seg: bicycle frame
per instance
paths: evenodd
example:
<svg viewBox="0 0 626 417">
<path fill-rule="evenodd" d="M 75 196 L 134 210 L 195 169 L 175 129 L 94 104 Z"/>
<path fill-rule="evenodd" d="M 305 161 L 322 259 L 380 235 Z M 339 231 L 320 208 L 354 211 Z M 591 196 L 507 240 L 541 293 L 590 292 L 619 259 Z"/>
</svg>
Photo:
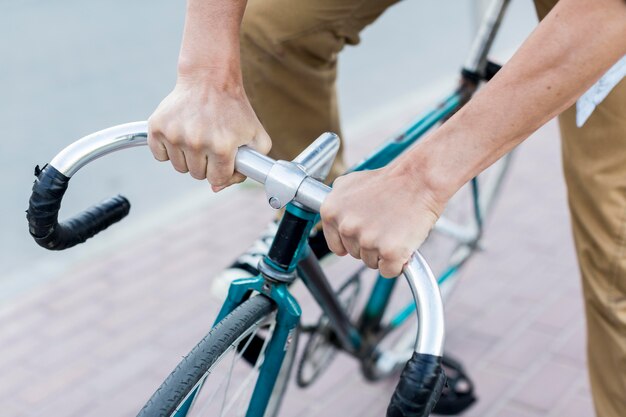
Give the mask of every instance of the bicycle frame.
<svg viewBox="0 0 626 417">
<path fill-rule="evenodd" d="M 369 331 L 378 329 L 388 304 L 397 278 L 387 279 L 379 275 L 357 325 L 352 321 L 342 306 L 320 266 L 318 261 L 308 246 L 308 235 L 319 219 L 319 215 L 309 211 L 296 204 L 288 204 L 268 254 L 259 265 L 260 273 L 257 277 L 237 280 L 232 283 L 226 300 L 214 323 L 218 323 L 254 292 L 263 293 L 274 301 L 277 307 L 277 326 L 269 344 L 247 412 L 246 417 L 263 417 L 286 352 L 297 330 L 301 315 L 301 309 L 297 301 L 288 291 L 288 284 L 300 277 L 332 325 L 339 347 L 360 360 L 365 361 L 377 356 L 376 342 L 363 336 Z M 494 0 L 483 21 L 463 71 L 463 82 L 459 88 L 447 97 L 438 105 L 421 116 L 408 127 L 369 156 L 348 171 L 375 170 L 388 164 L 426 134 L 434 126 L 450 117 L 470 98 L 483 74 L 487 63 L 486 56 L 491 46 L 509 0 Z M 456 274 L 462 264 L 468 259 L 482 234 L 482 218 L 489 208 L 490 196 L 496 190 L 486 190 L 487 198 L 482 198 L 478 188 L 478 183 L 475 179 L 471 185 L 474 204 L 474 226 L 469 230 L 442 217 L 435 228 L 461 242 L 454 256 L 455 260 L 437 279 L 440 284 Z M 411 302 L 390 320 L 389 327 L 393 329 L 401 325 L 415 312 L 415 305 Z M 176 413 L 175 417 L 184 417 L 196 396 L 193 392 L 187 401 Z"/>
<path fill-rule="evenodd" d="M 275 380 L 290 342 L 289 338 L 294 334 L 300 321 L 301 309 L 295 298 L 288 291 L 287 284 L 294 280 L 296 272 L 329 319 L 341 349 L 362 360 L 370 358 L 376 345 L 362 337 L 364 330 L 378 325 L 387 306 L 397 278 L 387 279 L 379 276 L 367 303 L 359 328 L 353 323 L 343 308 L 308 244 L 307 238 L 311 230 L 319 220 L 319 216 L 294 204 L 289 204 L 281 221 L 274 241 L 264 261 L 266 266 L 257 277 L 233 281 L 227 299 L 215 321 L 217 323 L 244 301 L 254 291 L 262 293 L 275 301 L 278 309 L 277 318 L 277 327 L 267 351 L 246 417 L 262 417 L 269 400 Z M 456 91 L 433 110 L 428 112 L 403 132 L 353 168 L 352 171 L 374 169 L 384 166 L 403 152 L 434 126 L 457 110 L 462 102 L 462 91 Z M 398 326 L 414 312 L 414 304 L 412 309 L 408 307 L 402 310 L 403 319 L 397 322 Z M 186 416 L 186 409 L 181 408 L 175 417 Z M 188 401 L 190 406 L 193 401 L 193 394 Z"/>
</svg>

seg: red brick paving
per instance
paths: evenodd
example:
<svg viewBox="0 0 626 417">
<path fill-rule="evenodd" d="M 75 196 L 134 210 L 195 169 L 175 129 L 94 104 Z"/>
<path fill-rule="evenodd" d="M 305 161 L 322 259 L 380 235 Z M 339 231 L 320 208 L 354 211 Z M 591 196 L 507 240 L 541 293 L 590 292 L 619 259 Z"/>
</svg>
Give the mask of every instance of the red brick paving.
<svg viewBox="0 0 626 417">
<path fill-rule="evenodd" d="M 272 216 L 259 189 L 247 187 L 152 233 L 139 236 L 124 246 L 75 265 L 60 279 L 45 281 L 28 293 L 19 295 L 0 307 L 0 409 L 5 416 L 133 416 L 177 362 L 207 331 L 218 306 L 210 294 L 211 278 L 248 244 Z M 486 417 L 593 416 L 585 368 L 584 331 L 579 280 L 570 236 L 563 183 L 561 177 L 556 127 L 551 123 L 519 150 L 500 200 L 488 225 L 484 252 L 476 256 L 463 271 L 463 279 L 447 307 L 447 350 L 462 359 L 475 379 L 480 401 L 464 415 Z M 291 386 L 282 416 L 382 416 L 396 381 L 373 384 L 365 382 L 350 359 L 340 354 L 329 372 L 307 391 Z M 313 320 L 317 314 L 314 308 L 310 314 L 304 301 L 305 319 Z"/>
</svg>

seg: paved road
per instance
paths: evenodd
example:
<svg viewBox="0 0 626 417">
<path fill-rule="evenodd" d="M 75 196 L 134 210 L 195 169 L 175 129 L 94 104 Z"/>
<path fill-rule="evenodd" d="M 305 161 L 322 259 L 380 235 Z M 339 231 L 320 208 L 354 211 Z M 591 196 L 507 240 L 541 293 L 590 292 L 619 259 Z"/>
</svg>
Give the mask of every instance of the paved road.
<svg viewBox="0 0 626 417">
<path fill-rule="evenodd" d="M 145 119 L 171 87 L 175 76 L 175 65 L 184 16 L 181 2 L 117 1 L 100 2 L 23 0 L 0 3 L 0 23 L 4 36 L 0 37 L 2 94 L 0 98 L 0 123 L 3 133 L 0 172 L 6 183 L 0 225 L 0 273 L 6 282 L 10 276 L 14 284 L 61 274 L 74 260 L 91 256 L 92 249 L 101 244 L 99 240 L 65 253 L 47 253 L 36 247 L 27 234 L 24 215 L 35 164 L 43 164 L 71 141 L 95 130 L 124 122 Z M 356 124 L 384 108 L 396 98 L 410 97 L 441 79 L 453 80 L 467 50 L 475 25 L 475 11 L 470 0 L 421 1 L 413 0 L 396 6 L 364 33 L 362 47 L 348 49 L 341 60 L 339 84 L 342 116 L 347 125 Z M 154 162 L 145 149 L 135 149 L 95 163 L 74 178 L 62 212 L 66 215 L 118 192 L 130 197 L 135 207 L 124 228 L 115 228 L 108 232 L 110 239 L 140 225 L 145 218 L 171 204 L 213 198 L 204 184 L 176 174 L 166 166 Z M 527 2 L 515 2 L 496 48 L 499 52 L 508 51 L 522 39 L 534 22 L 533 13 Z M 11 292 L 5 285 L 4 294 Z"/>
<path fill-rule="evenodd" d="M 173 224 L 135 236 L 122 251 L 104 251 L 99 260 L 77 263 L 60 279 L 50 280 L 0 306 L 0 410 L 9 417 L 64 417 L 133 416 L 180 359 L 205 334 L 220 305 L 211 295 L 211 277 L 222 269 L 234 253 L 242 250 L 272 216 L 259 188 L 230 191 L 229 198 L 189 210 Z M 582 299 L 571 237 L 560 163 L 556 124 L 552 123 L 519 149 L 501 195 L 488 222 L 483 251 L 465 267 L 462 280 L 446 307 L 446 350 L 460 358 L 474 379 L 479 400 L 464 417 L 589 417 L 593 415 L 585 366 Z M 308 389 L 299 389 L 292 380 L 281 416 L 322 417 L 382 417 L 396 382 L 392 379 L 373 384 L 365 381 L 358 371 L 358 364 L 347 355 L 340 353 L 326 373 Z M 317 321 L 319 312 L 301 284 L 292 288 L 303 308 L 305 324 Z M 346 258 L 328 268 L 331 284 L 338 288 L 351 262 Z M 427 243 L 423 249 L 429 261 L 441 254 Z M 375 144 L 375 134 L 365 138 L 369 146 Z M 228 216 L 237 209 L 240 217 Z M 365 278 L 362 296 L 368 287 Z M 299 345 L 305 346 L 306 334 Z"/>
<path fill-rule="evenodd" d="M 110 1 L 105 3 L 70 1 L 49 2 L 25 0 L 0 4 L 0 24 L 7 36 L 0 37 L 2 95 L 0 99 L 0 121 L 5 137 L 0 146 L 1 172 L 9 189 L 4 194 L 0 238 L 0 327 L 0 375 L 0 408 L 13 416 L 64 416 L 131 415 L 194 342 L 205 332 L 216 304 L 209 302 L 210 278 L 253 238 L 272 213 L 260 203 L 259 190 L 231 191 L 217 201 L 204 186 L 153 162 L 145 151 L 136 150 L 96 163 L 76 177 L 64 212 L 68 213 L 121 190 L 136 203 L 127 225 L 107 231 L 107 236 L 68 253 L 47 253 L 35 247 L 26 235 L 24 215 L 33 164 L 45 162 L 70 140 L 115 123 L 145 118 L 171 86 L 183 17 L 180 3 Z M 481 401 L 465 415 L 487 417 L 592 416 L 585 370 L 580 292 L 565 210 L 565 200 L 559 167 L 555 125 L 551 125 L 521 150 L 490 225 L 486 241 L 487 251 L 469 264 L 463 281 L 447 311 L 448 349 L 460 355 L 475 377 Z M 449 78 L 461 62 L 473 29 L 470 1 L 447 0 L 437 1 L 416 0 L 399 5 L 363 35 L 363 47 L 348 49 L 341 62 L 340 85 L 343 117 L 348 125 L 359 125 L 363 134 L 363 120 L 390 107 L 391 97 L 413 100 L 416 93 Z M 343 355 L 324 381 L 306 392 L 291 387 L 290 404 L 301 408 L 300 416 L 335 415 L 380 416 L 394 383 L 368 384 L 356 375 L 354 365 Z M 505 25 L 506 35 L 497 45 L 503 55 L 527 33 L 533 20 L 529 2 L 516 1 Z M 351 139 L 349 150 L 355 155 L 362 153 Z M 243 206 L 242 218 L 228 215 Z M 167 219 L 169 223 L 155 230 L 158 219 Z"/>
</svg>

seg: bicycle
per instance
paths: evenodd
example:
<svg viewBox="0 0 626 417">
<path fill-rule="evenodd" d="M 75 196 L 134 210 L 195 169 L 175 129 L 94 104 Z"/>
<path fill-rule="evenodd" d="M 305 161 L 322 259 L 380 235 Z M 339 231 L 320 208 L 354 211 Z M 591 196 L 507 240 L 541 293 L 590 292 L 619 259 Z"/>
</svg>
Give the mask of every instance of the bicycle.
<svg viewBox="0 0 626 417">
<path fill-rule="evenodd" d="M 325 133 L 291 162 L 273 160 L 246 147 L 240 148 L 236 160 L 236 170 L 265 186 L 268 203 L 275 209 L 286 208 L 268 254 L 259 264 L 259 276 L 234 281 L 211 330 L 167 378 L 140 412 L 138 416 L 165 416 L 224 415 L 232 412 L 249 417 L 274 416 L 278 413 L 295 357 L 300 331 L 311 333 L 297 371 L 300 386 L 310 385 L 327 366 L 335 350 L 342 350 L 357 359 L 366 378 L 376 380 L 393 375 L 404 366 L 388 410 L 387 416 L 428 416 L 444 388 L 445 378 L 442 361 L 444 334 L 442 294 L 448 294 L 458 280 L 458 272 L 479 246 L 485 218 L 491 207 L 509 165 L 510 154 L 470 182 L 472 214 L 468 224 L 460 224 L 445 212 L 434 229 L 454 239 L 456 245 L 443 272 L 436 279 L 420 252 L 415 252 L 403 273 L 411 288 L 412 300 L 388 316 L 397 279 L 377 277 L 357 321 L 353 320 L 362 269 L 349 277 L 336 293 L 330 285 L 316 257 L 308 246 L 308 236 L 319 219 L 319 208 L 330 189 L 322 183 L 339 148 L 339 139 L 334 133 Z M 86 164 L 106 154 L 129 147 L 146 145 L 147 122 L 137 122 L 117 126 L 88 135 L 64 149 L 47 165 L 35 171 L 36 179 L 28 210 L 29 231 L 38 244 L 49 250 L 63 250 L 85 241 L 127 215 L 131 204 L 119 195 L 92 207 L 62 223 L 58 223 L 58 215 L 70 178 Z M 494 0 L 485 17 L 464 68 L 460 87 L 397 136 L 353 167 L 351 171 L 380 168 L 390 162 L 435 126 L 449 117 L 469 100 L 482 81 L 488 81 L 501 68 L 486 58 L 509 0 Z M 303 329 L 300 325 L 301 309 L 288 287 L 297 279 L 302 280 L 323 312 L 317 325 Z M 226 364 L 225 377 L 213 392 L 208 389 L 220 375 L 216 369 Z M 401 332 L 413 323 L 414 316 L 418 332 Z M 229 389 L 236 391 L 229 397 Z"/>
</svg>

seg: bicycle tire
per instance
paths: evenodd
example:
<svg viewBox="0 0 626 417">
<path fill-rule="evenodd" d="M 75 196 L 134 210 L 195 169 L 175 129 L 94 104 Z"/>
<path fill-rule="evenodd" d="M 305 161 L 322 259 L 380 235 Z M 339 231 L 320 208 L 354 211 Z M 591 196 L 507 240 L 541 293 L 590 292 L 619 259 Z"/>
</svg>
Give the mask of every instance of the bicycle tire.
<svg viewBox="0 0 626 417">
<path fill-rule="evenodd" d="M 250 330 L 255 328 L 260 329 L 264 320 L 275 320 L 275 313 L 276 307 L 270 299 L 262 295 L 258 295 L 245 301 L 216 325 L 209 332 L 176 367 L 152 396 L 139 413 L 137 417 L 172 417 L 185 401 L 199 382 L 203 384 L 200 388 L 200 392 L 205 388 L 203 378 L 207 378 L 214 368 L 228 352 L 241 353 L 235 344 L 239 342 L 245 343 L 256 335 Z M 264 417 L 274 417 L 278 412 L 287 384 L 291 370 L 296 350 L 296 336 L 284 358 L 283 364 Z M 195 399 L 190 411 L 194 413 Z"/>
</svg>

